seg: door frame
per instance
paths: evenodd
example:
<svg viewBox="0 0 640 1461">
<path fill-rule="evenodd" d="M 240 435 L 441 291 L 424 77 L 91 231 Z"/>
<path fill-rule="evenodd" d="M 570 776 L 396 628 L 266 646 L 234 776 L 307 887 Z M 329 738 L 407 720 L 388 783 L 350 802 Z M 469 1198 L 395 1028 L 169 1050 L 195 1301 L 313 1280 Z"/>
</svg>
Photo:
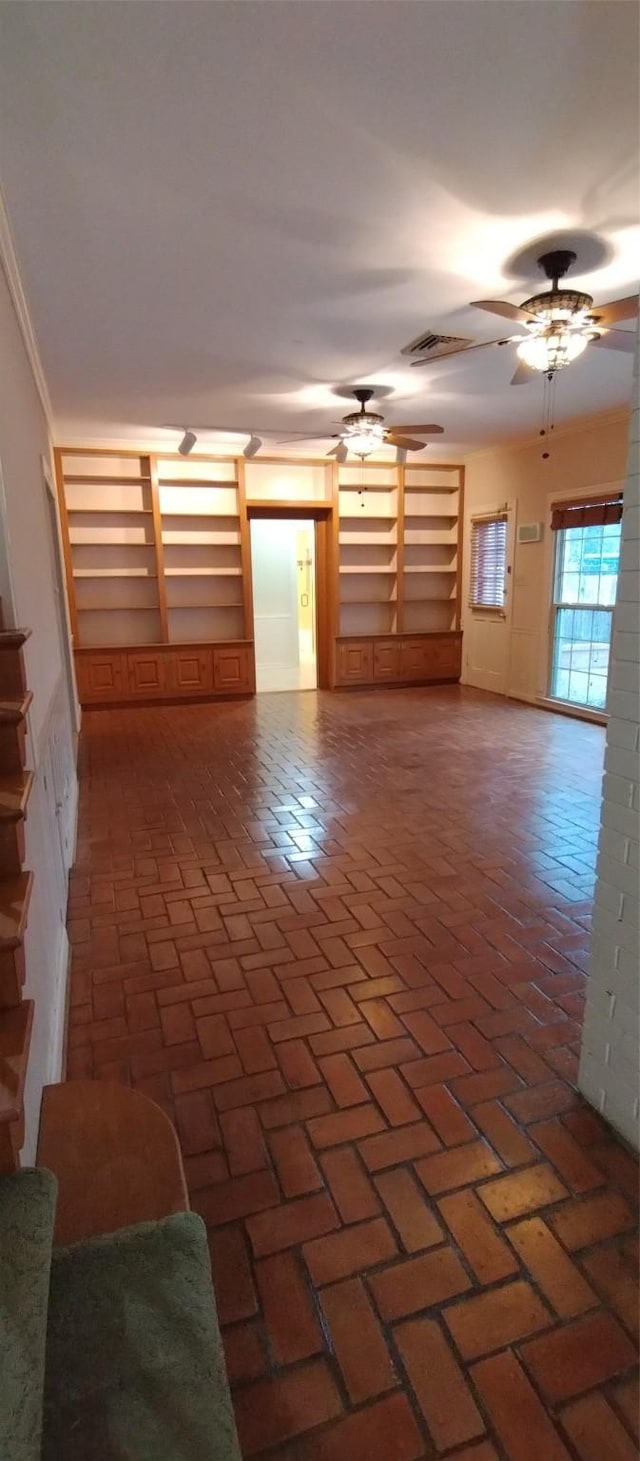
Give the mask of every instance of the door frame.
<svg viewBox="0 0 640 1461">
<path fill-rule="evenodd" d="M 517 500 L 512 498 L 498 503 L 478 504 L 469 509 L 465 522 L 465 532 L 470 546 L 473 520 L 505 514 L 507 519 L 507 538 L 505 560 L 505 600 L 501 609 L 471 605 L 471 549 L 466 556 L 466 572 L 464 590 L 466 602 L 462 617 L 464 682 L 473 686 L 476 682 L 469 676 L 474 672 L 469 658 L 475 651 L 474 629 L 482 623 L 501 627 L 504 635 L 504 658 L 501 689 L 493 689 L 488 692 L 508 697 L 510 693 L 511 671 L 513 650 L 512 637 L 513 630 L 514 572 L 518 507 Z"/>
<path fill-rule="evenodd" d="M 334 542 L 333 528 L 333 504 L 320 501 L 297 502 L 293 500 L 257 501 L 247 501 L 247 517 L 249 522 L 253 519 L 268 519 L 313 520 L 315 529 L 315 591 L 317 689 L 331 689 L 331 649 L 333 626 L 335 622 L 335 610 L 333 586 L 336 580 L 335 566 L 333 562 Z M 249 560 L 251 556 L 251 545 L 249 539 Z"/>
</svg>

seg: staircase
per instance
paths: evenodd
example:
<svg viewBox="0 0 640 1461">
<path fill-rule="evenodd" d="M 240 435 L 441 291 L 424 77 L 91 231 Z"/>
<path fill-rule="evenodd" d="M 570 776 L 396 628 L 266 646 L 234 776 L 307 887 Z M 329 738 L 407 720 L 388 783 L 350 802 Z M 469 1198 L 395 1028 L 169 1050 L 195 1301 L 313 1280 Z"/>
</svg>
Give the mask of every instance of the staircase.
<svg viewBox="0 0 640 1461">
<path fill-rule="evenodd" d="M 29 630 L 5 630 L 0 601 L 0 1173 L 11 1172 L 19 1166 L 19 1155 L 24 1139 L 23 1096 L 34 1008 L 33 1002 L 22 997 L 25 972 L 24 939 L 32 886 L 32 874 L 23 869 L 27 807 L 33 783 L 33 773 L 25 769 L 26 717 L 32 698 L 26 687 L 23 646 L 29 635 Z"/>
</svg>

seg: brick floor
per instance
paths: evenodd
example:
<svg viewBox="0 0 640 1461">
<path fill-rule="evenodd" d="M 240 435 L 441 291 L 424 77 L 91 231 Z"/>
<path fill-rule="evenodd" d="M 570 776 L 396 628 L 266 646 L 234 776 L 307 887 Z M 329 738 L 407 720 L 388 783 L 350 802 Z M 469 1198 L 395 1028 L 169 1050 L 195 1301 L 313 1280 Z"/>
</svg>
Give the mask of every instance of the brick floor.
<svg viewBox="0 0 640 1461">
<path fill-rule="evenodd" d="M 128 1081 L 163 1104 L 179 1130 L 193 1205 L 209 1226 L 218 1302 L 244 1455 L 288 1461 L 413 1461 L 438 1456 L 470 1461 L 631 1461 L 636 1454 L 637 1165 L 575 1093 L 603 750 L 601 730 L 472 692 L 449 688 L 424 692 L 274 695 L 246 704 L 86 713 L 81 744 L 81 818 L 68 924 L 74 952 L 68 1074 Z"/>
</svg>

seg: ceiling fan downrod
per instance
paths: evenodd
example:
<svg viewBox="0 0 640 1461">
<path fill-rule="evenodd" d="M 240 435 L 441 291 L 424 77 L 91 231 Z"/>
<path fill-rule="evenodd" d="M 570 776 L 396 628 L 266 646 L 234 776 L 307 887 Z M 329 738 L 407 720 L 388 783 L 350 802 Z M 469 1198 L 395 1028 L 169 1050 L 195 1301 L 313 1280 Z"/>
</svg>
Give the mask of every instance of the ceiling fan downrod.
<svg viewBox="0 0 640 1461">
<path fill-rule="evenodd" d="M 558 292 L 559 282 L 568 272 L 570 268 L 576 261 L 577 257 L 576 253 L 570 250 L 556 250 L 545 253 L 538 258 L 538 265 L 552 285 L 553 292 Z"/>
</svg>

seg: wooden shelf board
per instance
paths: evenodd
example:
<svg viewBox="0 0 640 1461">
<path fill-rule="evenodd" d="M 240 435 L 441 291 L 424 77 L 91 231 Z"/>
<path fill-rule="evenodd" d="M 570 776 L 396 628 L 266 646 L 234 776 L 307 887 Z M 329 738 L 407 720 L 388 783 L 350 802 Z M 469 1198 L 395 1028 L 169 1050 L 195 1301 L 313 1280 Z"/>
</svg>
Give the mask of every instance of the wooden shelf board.
<svg viewBox="0 0 640 1461">
<path fill-rule="evenodd" d="M 220 489 L 237 489 L 238 485 L 237 479 L 222 480 L 214 479 L 209 480 L 204 478 L 194 479 L 185 477 L 172 479 L 168 478 L 158 478 L 158 489 L 168 488 L 175 489 L 207 488 Z"/>
<path fill-rule="evenodd" d="M 121 477 L 104 475 L 83 475 L 64 473 L 64 480 L 66 485 L 95 486 L 149 486 L 151 478 L 144 476 Z"/>
<path fill-rule="evenodd" d="M 389 575 L 396 575 L 397 571 L 396 567 L 372 566 L 361 566 L 343 565 L 341 564 L 339 569 L 340 574 L 349 575 L 372 575 L 376 574 Z"/>
<path fill-rule="evenodd" d="M 405 574 L 419 574 L 423 573 L 440 574 L 446 574 L 456 576 L 457 568 L 449 568 L 430 565 L 405 565 L 404 570 Z"/>
<path fill-rule="evenodd" d="M 225 636 L 219 639 L 209 636 L 202 639 L 191 638 L 168 643 L 160 641 L 136 642 L 88 645 L 74 645 L 74 655 L 123 654 L 151 651 L 155 652 L 168 653 L 177 648 L 182 650 L 188 647 L 205 645 L 211 648 L 239 645 L 252 646 L 254 641 L 250 639 Z M 0 896 L 4 886 L 0 882 Z"/>
<path fill-rule="evenodd" d="M 343 546 L 366 546 L 370 547 L 383 546 L 395 550 L 397 545 L 394 538 L 392 538 L 383 532 L 375 533 L 348 533 L 339 532 L 339 543 Z"/>
<path fill-rule="evenodd" d="M 154 572 L 148 572 L 144 569 L 123 570 L 119 569 L 74 569 L 73 578 L 102 578 L 154 580 L 158 575 Z"/>
<path fill-rule="evenodd" d="M 398 602 L 396 598 L 388 599 L 358 598 L 358 599 L 341 600 L 341 609 L 365 605 L 379 605 L 383 607 L 394 605 Z"/>
<path fill-rule="evenodd" d="M 418 484 L 414 483 L 410 484 L 405 482 L 405 494 L 412 492 L 418 492 L 423 493 L 427 492 L 435 494 L 446 494 L 451 495 L 459 490 L 458 485 L 437 485 L 426 482 Z"/>
<path fill-rule="evenodd" d="M 210 512 L 194 511 L 186 508 L 182 511 L 165 511 L 161 509 L 160 515 L 163 520 L 191 518 L 205 522 L 209 522 L 212 519 L 218 518 L 235 519 L 239 520 L 239 513 L 230 511 Z"/>
<path fill-rule="evenodd" d="M 168 614 L 178 610 L 190 610 L 194 612 L 200 612 L 204 611 L 209 612 L 212 610 L 233 608 L 242 610 L 243 606 L 242 601 L 226 601 L 219 603 L 195 604 L 167 604 Z"/>
<path fill-rule="evenodd" d="M 339 517 L 340 523 L 353 522 L 363 523 L 368 521 L 372 522 L 382 522 L 380 521 L 396 522 L 398 517 L 397 513 L 392 514 L 377 512 L 376 513 L 361 517 L 357 514 L 353 513 L 340 513 Z"/>
<path fill-rule="evenodd" d="M 346 634 L 338 634 L 335 639 L 339 640 L 360 641 L 364 639 L 390 639 L 399 643 L 404 639 L 430 639 L 434 638 L 461 639 L 462 630 L 442 629 L 435 630 L 429 630 L 391 631 L 362 632 Z"/>
<path fill-rule="evenodd" d="M 143 540 L 139 542 L 121 542 L 117 540 L 111 540 L 102 538 L 98 539 L 78 539 L 70 537 L 69 541 L 71 549 L 78 549 L 88 547 L 97 547 L 101 548 L 122 550 L 137 549 L 148 549 L 153 551 L 155 544 L 154 540 Z"/>
<path fill-rule="evenodd" d="M 165 577 L 181 577 L 185 578 L 196 577 L 238 577 L 242 576 L 242 570 L 239 568 L 225 568 L 185 569 L 165 568 Z"/>
<path fill-rule="evenodd" d="M 124 515 L 129 516 L 152 515 L 152 509 L 116 506 L 110 508 L 85 506 L 87 507 L 71 506 L 67 505 L 67 512 L 69 516 L 76 514 L 82 514 L 116 516 L 119 517 Z"/>
<path fill-rule="evenodd" d="M 158 604 L 151 605 L 117 604 L 98 604 L 94 605 L 77 605 L 77 613 L 84 613 L 105 612 L 109 613 L 136 612 L 156 613 L 160 610 Z"/>
</svg>

